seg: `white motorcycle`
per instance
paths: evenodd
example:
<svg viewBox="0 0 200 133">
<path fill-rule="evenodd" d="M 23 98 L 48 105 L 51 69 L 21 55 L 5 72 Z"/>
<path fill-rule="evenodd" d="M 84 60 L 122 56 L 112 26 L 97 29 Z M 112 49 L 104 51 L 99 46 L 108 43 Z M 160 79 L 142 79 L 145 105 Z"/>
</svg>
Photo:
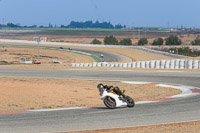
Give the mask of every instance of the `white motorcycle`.
<svg viewBox="0 0 200 133">
<path fill-rule="evenodd" d="M 106 107 L 111 108 L 109 109 L 113 109 L 117 107 L 121 107 L 125 106 L 129 107 L 133 107 L 135 106 L 135 102 L 134 101 L 131 97 L 127 96 L 124 98 L 118 95 L 112 90 L 113 91 L 108 91 L 105 89 L 101 89 L 100 91 L 101 101 L 102 99 Z M 120 90 L 124 93 L 126 91 L 124 90 Z"/>
</svg>

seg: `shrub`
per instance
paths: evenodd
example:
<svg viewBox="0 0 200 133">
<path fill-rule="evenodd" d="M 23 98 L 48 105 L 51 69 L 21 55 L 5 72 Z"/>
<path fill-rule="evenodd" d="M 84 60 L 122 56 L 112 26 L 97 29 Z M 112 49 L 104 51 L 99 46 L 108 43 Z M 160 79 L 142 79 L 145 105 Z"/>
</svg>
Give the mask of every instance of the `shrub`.
<svg viewBox="0 0 200 133">
<path fill-rule="evenodd" d="M 170 35 L 169 37 L 165 39 L 166 43 L 166 45 L 181 45 L 182 41 L 175 35 Z"/>
<path fill-rule="evenodd" d="M 141 45 L 148 44 L 148 42 L 147 38 L 142 38 L 138 41 L 138 45 Z"/>
<path fill-rule="evenodd" d="M 132 40 L 129 38 L 125 38 L 121 40 L 120 40 L 119 44 L 122 45 L 132 45 Z"/>
<path fill-rule="evenodd" d="M 93 44 L 101 44 L 101 41 L 100 41 L 95 38 L 96 39 L 92 39 L 94 40 L 90 43 Z"/>
<path fill-rule="evenodd" d="M 192 45 L 200 45 L 200 39 L 196 38 L 193 42 L 192 40 Z"/>
<path fill-rule="evenodd" d="M 104 39 L 104 44 L 113 45 L 118 45 L 118 40 L 113 36 L 106 36 Z"/>
<path fill-rule="evenodd" d="M 153 45 L 163 45 L 164 41 L 162 38 L 157 38 L 159 39 L 155 39 L 152 44 Z"/>
</svg>

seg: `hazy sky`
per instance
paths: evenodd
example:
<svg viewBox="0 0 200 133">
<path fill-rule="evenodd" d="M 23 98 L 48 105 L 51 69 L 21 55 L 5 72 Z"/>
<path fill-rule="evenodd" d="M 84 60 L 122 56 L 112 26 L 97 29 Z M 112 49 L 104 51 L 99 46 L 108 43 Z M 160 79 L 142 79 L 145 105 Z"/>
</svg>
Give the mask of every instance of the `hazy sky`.
<svg viewBox="0 0 200 133">
<path fill-rule="evenodd" d="M 0 23 L 9 23 L 7 22 L 19 23 L 22 25 L 31 25 L 35 24 L 40 25 L 48 25 L 49 23 L 56 24 L 60 26 L 61 24 L 68 25 L 72 20 L 77 21 L 83 21 L 90 20 L 97 21 L 95 20 L 104 21 L 109 21 L 114 24 L 124 24 L 129 26 L 156 27 L 177 27 L 182 25 L 188 27 L 196 27 L 200 28 L 200 0 L 0 0 Z"/>
</svg>

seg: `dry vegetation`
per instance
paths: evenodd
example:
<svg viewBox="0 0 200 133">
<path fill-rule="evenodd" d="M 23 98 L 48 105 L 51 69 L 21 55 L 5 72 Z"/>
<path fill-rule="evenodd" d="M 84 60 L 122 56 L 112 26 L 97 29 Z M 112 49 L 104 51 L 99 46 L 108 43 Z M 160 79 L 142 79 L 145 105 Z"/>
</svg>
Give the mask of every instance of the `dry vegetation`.
<svg viewBox="0 0 200 133">
<path fill-rule="evenodd" d="M 31 55 L 33 58 L 33 60 L 38 60 L 42 62 L 44 64 L 49 64 L 53 61 L 51 60 L 55 60 L 63 62 L 64 65 L 74 62 L 78 63 L 83 62 L 84 63 L 88 62 L 92 62 L 94 61 L 91 57 L 83 55 L 76 54 L 71 52 L 67 52 L 52 50 L 41 49 L 31 48 L 24 48 L 6 47 L 0 47 L 0 61 L 4 61 L 12 64 L 13 63 L 19 63 L 21 59 L 21 58 L 25 57 L 22 55 Z"/>
<path fill-rule="evenodd" d="M 96 87 L 99 81 L 93 81 L 75 80 L 53 79 L 35 79 L 13 78 L 0 78 L 0 85 L 1 83 L 0 90 L 0 112 L 17 111 L 31 110 L 35 109 L 54 108 L 58 108 L 82 106 L 92 106 L 103 105 L 103 102 L 100 100 L 99 93 Z M 102 82 L 103 84 L 118 86 L 122 89 L 126 89 L 126 93 L 137 101 L 142 101 L 159 99 L 181 93 L 180 91 L 172 88 L 159 87 L 151 85 L 136 85 L 128 84 L 117 82 Z"/>
</svg>

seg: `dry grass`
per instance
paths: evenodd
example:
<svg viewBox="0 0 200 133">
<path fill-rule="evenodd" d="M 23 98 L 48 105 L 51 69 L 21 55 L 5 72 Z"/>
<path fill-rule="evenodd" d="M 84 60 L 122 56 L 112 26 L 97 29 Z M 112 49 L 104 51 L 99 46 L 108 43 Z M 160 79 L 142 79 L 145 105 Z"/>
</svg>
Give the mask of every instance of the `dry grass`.
<svg viewBox="0 0 200 133">
<path fill-rule="evenodd" d="M 48 64 L 54 60 L 60 61 L 64 63 L 65 64 L 67 64 L 75 62 L 79 63 L 81 62 L 85 63 L 88 62 L 92 62 L 95 60 L 91 58 L 91 57 L 83 55 L 76 54 L 71 52 L 66 52 L 54 50 L 39 49 L 29 48 L 24 48 L 6 47 L 0 47 L 0 61 L 5 61 L 9 63 L 19 63 L 23 55 L 32 55 L 32 56 L 34 60 L 38 60 L 42 62 L 44 64 Z"/>
<path fill-rule="evenodd" d="M 103 105 L 103 102 L 100 100 L 99 93 L 96 87 L 99 81 L 93 81 L 75 80 L 53 79 L 36 79 L 14 78 L 0 78 L 0 85 L 1 83 L 0 90 L 0 112 L 20 111 L 37 109 L 52 108 L 58 108 L 84 106 L 90 106 Z M 180 91 L 175 89 L 162 87 L 158 87 L 151 85 L 135 85 L 116 82 L 102 82 L 103 84 L 118 86 L 122 89 L 126 89 L 126 94 L 132 97 L 137 101 L 150 100 L 159 99 L 167 96 L 171 96 L 180 93 Z"/>
<path fill-rule="evenodd" d="M 91 49 L 95 50 L 104 51 L 115 53 L 126 56 L 130 58 L 134 61 L 142 61 L 157 60 L 167 60 L 174 59 L 174 58 L 158 54 L 148 52 L 140 50 L 133 49 L 123 48 L 103 48 L 87 47 L 79 47 L 77 48 Z"/>
<path fill-rule="evenodd" d="M 158 54 L 148 52 L 140 50 L 133 49 L 121 48 L 103 48 L 87 47 L 83 47 L 71 46 L 69 47 L 76 48 L 91 49 L 95 50 L 104 51 L 111 52 L 126 56 L 130 58 L 134 61 L 141 61 L 158 60 L 167 60 L 174 59 L 174 58 Z M 40 45 L 43 46 L 53 46 L 51 45 Z M 26 45 L 34 45 L 32 44 L 23 44 Z M 56 45 L 54 46 L 58 47 L 60 46 Z M 9 43 L 7 44 L 11 44 L 13 43 Z"/>
</svg>

